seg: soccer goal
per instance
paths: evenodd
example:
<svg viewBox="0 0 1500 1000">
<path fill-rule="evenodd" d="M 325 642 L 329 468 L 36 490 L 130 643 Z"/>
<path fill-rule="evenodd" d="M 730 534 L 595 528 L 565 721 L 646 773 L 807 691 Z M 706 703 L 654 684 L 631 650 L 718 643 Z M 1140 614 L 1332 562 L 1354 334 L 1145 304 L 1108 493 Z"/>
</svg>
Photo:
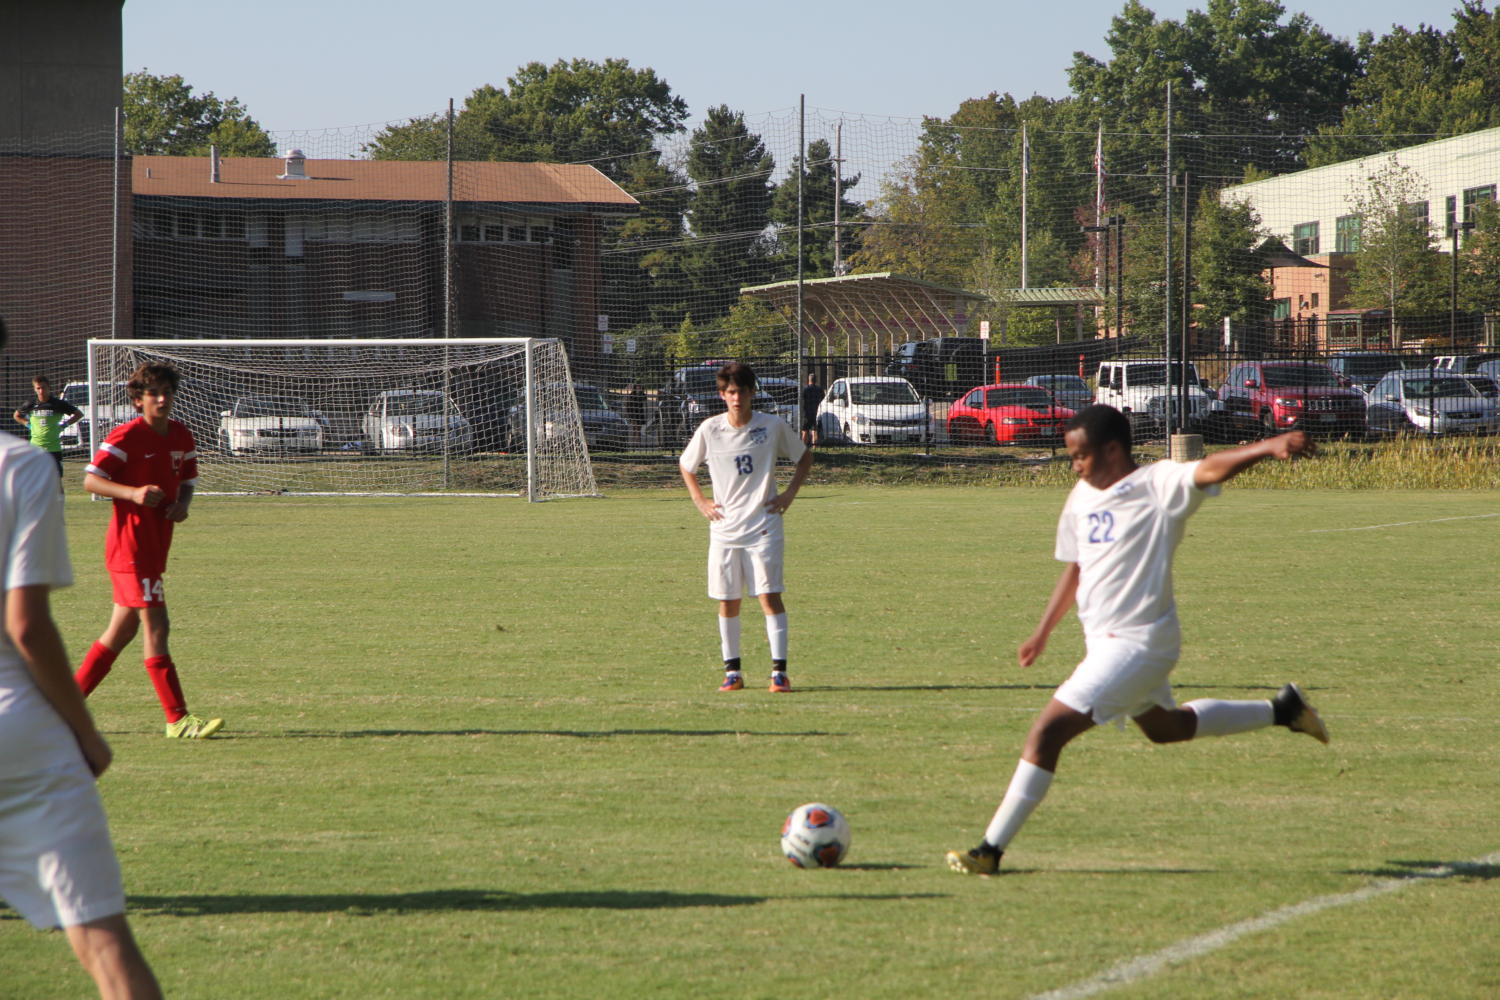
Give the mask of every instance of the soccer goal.
<svg viewBox="0 0 1500 1000">
<path fill-rule="evenodd" d="M 124 385 L 141 363 L 168 362 L 182 377 L 172 415 L 193 430 L 199 454 L 200 494 L 397 495 L 523 496 L 533 500 L 598 494 L 566 352 L 559 340 L 538 338 L 468 339 L 231 340 L 89 340 L 88 348 L 89 405 L 85 406 L 91 455 L 116 423 L 133 415 Z"/>
</svg>

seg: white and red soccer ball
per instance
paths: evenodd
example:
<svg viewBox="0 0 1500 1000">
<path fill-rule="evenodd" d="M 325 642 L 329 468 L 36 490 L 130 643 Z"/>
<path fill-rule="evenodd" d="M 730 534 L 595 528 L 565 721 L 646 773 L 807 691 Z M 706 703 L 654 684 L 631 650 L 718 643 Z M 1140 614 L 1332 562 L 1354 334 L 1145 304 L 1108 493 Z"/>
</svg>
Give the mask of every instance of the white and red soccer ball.
<svg viewBox="0 0 1500 1000">
<path fill-rule="evenodd" d="M 782 850 L 789 862 L 801 868 L 830 868 L 838 865 L 847 853 L 851 841 L 849 825 L 842 814 L 832 806 L 815 802 L 798 806 L 786 819 L 782 828 L 780 841 Z"/>
</svg>

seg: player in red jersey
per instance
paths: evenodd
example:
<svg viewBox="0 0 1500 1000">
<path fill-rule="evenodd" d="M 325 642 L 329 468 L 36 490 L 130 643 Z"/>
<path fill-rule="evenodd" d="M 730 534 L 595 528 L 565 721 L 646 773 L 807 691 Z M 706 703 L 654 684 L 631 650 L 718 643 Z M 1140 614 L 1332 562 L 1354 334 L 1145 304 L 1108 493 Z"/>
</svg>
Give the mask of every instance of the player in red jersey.
<svg viewBox="0 0 1500 1000">
<path fill-rule="evenodd" d="M 144 364 L 128 380 L 127 392 L 141 416 L 112 430 L 86 469 L 85 487 L 90 493 L 113 500 L 113 514 L 106 536 L 106 565 L 113 583 L 114 607 L 109 625 L 89 651 L 75 677 L 86 696 L 106 677 L 116 657 L 145 625 L 145 665 L 167 718 L 165 730 L 167 738 L 211 738 L 222 726 L 222 718 L 204 719 L 189 713 L 168 647 L 169 622 L 162 581 L 175 524 L 186 520 L 197 477 L 196 447 L 190 429 L 170 417 L 178 382 L 177 372 L 166 364 Z"/>
</svg>

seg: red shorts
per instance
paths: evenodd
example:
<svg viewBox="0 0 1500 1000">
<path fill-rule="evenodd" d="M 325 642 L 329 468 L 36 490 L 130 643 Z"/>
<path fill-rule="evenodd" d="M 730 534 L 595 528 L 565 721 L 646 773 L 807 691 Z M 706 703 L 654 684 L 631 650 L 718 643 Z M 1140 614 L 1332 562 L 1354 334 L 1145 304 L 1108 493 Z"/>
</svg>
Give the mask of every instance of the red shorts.
<svg viewBox="0 0 1500 1000">
<path fill-rule="evenodd" d="M 119 606 L 136 608 L 151 607 L 166 607 L 162 576 L 140 577 L 128 572 L 110 572 L 114 603 Z"/>
</svg>

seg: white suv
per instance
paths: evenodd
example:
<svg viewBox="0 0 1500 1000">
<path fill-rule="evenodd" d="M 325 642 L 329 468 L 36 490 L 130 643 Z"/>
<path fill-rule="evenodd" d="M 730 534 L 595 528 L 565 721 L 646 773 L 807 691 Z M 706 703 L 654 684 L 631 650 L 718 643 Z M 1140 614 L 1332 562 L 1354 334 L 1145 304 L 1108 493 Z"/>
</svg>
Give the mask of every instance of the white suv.
<svg viewBox="0 0 1500 1000">
<path fill-rule="evenodd" d="M 1167 427 L 1169 390 L 1169 368 L 1164 360 L 1118 360 L 1101 362 L 1097 372 L 1094 402 L 1109 405 L 1127 414 L 1136 433 L 1159 433 Z M 1186 367 L 1187 392 L 1186 429 L 1193 429 L 1205 423 L 1211 408 L 1211 398 L 1204 390 L 1196 368 L 1189 362 Z M 1173 362 L 1170 369 L 1171 400 L 1176 405 L 1184 371 L 1181 362 Z"/>
</svg>

